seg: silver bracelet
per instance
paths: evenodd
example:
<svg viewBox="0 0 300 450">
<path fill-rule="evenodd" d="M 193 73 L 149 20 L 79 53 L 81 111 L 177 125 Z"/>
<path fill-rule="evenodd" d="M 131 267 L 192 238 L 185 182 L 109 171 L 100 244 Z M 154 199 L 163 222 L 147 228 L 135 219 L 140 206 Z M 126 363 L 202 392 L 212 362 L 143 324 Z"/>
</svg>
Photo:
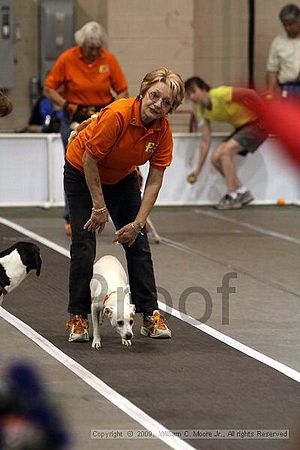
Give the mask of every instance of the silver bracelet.
<svg viewBox="0 0 300 450">
<path fill-rule="evenodd" d="M 104 207 L 97 209 L 93 207 L 92 208 L 92 212 L 102 214 L 100 213 L 105 213 L 103 212 L 107 211 L 107 207 L 105 205 Z"/>
<path fill-rule="evenodd" d="M 133 223 L 132 221 L 131 226 L 137 234 L 141 233 L 141 232 L 143 228 L 143 226 L 134 222 Z"/>
</svg>

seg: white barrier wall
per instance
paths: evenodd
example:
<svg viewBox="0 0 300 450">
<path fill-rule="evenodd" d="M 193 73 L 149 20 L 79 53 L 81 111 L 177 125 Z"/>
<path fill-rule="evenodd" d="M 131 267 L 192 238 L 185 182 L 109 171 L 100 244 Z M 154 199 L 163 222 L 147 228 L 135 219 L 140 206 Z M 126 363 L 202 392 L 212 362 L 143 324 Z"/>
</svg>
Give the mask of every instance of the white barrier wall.
<svg viewBox="0 0 300 450">
<path fill-rule="evenodd" d="M 199 153 L 200 135 L 194 134 L 174 134 L 174 157 L 171 166 L 166 170 L 163 187 L 160 192 L 157 204 L 162 205 L 214 204 L 226 193 L 226 185 L 224 180 L 212 165 L 210 161 L 210 156 L 214 148 L 223 141 L 225 134 L 219 133 L 214 135 L 210 151 L 202 171 L 196 183 L 192 185 L 186 181 L 186 176 L 195 168 Z M 251 190 L 254 195 L 256 203 L 276 203 L 278 198 L 284 198 L 287 203 L 297 203 L 300 199 L 300 170 L 295 168 L 293 164 L 287 159 L 286 155 L 275 138 L 269 138 L 254 154 L 250 154 L 245 157 L 237 155 L 236 162 L 238 169 L 238 174 L 243 183 Z M 146 174 L 147 169 L 143 168 L 142 173 Z"/>
<path fill-rule="evenodd" d="M 47 207 L 63 205 L 63 192 L 62 175 L 64 160 L 63 148 L 59 134 L 0 134 L 0 165 L 1 169 L 0 186 L 0 206 L 40 206 Z M 192 185 L 186 182 L 186 177 L 195 165 L 198 155 L 200 136 L 196 134 L 180 133 L 174 133 L 174 153 L 172 165 L 166 170 L 163 185 L 156 205 L 215 204 L 226 191 L 225 182 L 212 166 L 208 158 L 201 175 L 196 183 Z M 283 152 L 274 138 L 269 138 L 256 153 L 245 158 L 237 156 L 237 162 L 239 175 L 244 183 L 250 188 L 254 195 L 257 203 L 275 203 L 278 198 L 285 198 L 287 203 L 298 203 L 300 198 L 300 172 L 296 170 L 291 162 L 286 159 Z M 224 138 L 223 133 L 213 136 L 212 150 Z M 146 164 L 141 169 L 146 178 L 148 168 Z"/>
<path fill-rule="evenodd" d="M 31 134 L 24 133 L 20 134 L 0 134 L 0 165 L 1 169 L 0 186 L 0 206 L 42 206 L 46 207 L 63 205 L 63 197 L 62 170 L 64 162 L 64 153 L 62 144 L 60 134 Z"/>
</svg>

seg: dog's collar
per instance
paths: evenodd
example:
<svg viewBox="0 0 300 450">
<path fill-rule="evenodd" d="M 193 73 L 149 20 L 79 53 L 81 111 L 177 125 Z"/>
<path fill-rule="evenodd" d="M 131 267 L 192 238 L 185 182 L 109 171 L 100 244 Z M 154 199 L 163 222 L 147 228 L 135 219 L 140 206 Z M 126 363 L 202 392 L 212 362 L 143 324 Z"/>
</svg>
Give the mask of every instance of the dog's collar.
<svg viewBox="0 0 300 450">
<path fill-rule="evenodd" d="M 106 302 L 108 301 L 110 297 L 113 293 L 117 293 L 117 291 L 112 291 L 108 294 L 106 294 L 106 296 L 104 298 L 103 303 L 103 307 L 104 307 Z"/>
<path fill-rule="evenodd" d="M 105 306 L 105 303 L 109 300 L 110 296 L 114 293 L 117 293 L 117 291 L 111 291 L 110 293 L 105 295 L 103 302 L 103 306 Z M 128 284 L 124 290 L 124 294 L 127 295 L 125 294 L 130 294 L 130 288 Z"/>
<path fill-rule="evenodd" d="M 0 284 L 0 295 L 6 295 L 7 294 L 7 290 L 2 286 Z"/>
</svg>

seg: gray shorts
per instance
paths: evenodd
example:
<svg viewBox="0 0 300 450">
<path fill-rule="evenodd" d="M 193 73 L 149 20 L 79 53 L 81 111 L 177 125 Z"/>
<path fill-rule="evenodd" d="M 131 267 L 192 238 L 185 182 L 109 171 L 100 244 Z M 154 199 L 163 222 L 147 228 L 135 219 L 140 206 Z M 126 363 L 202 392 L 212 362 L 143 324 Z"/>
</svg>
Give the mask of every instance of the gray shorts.
<svg viewBox="0 0 300 450">
<path fill-rule="evenodd" d="M 237 153 L 245 157 L 249 153 L 254 153 L 258 148 L 267 138 L 268 134 L 262 122 L 256 121 L 258 122 L 251 122 L 242 126 L 234 130 L 235 131 L 224 140 L 227 141 L 233 138 L 237 142 L 242 146 L 242 150 Z"/>
</svg>

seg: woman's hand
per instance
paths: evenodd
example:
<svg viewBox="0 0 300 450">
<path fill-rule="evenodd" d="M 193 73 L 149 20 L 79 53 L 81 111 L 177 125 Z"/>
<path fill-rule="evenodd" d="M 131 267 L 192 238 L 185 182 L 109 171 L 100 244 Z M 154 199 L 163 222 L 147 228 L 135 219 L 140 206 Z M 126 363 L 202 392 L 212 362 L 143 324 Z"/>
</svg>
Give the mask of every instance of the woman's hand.
<svg viewBox="0 0 300 450">
<path fill-rule="evenodd" d="M 76 113 L 77 112 L 79 107 L 78 104 L 73 103 L 66 101 L 65 102 L 63 106 L 63 110 L 68 114 L 69 118 L 72 118 Z"/>
<path fill-rule="evenodd" d="M 84 229 L 90 232 L 93 232 L 98 231 L 99 235 L 103 230 L 106 223 L 109 221 L 107 209 L 106 211 L 99 213 L 92 211 L 90 218 L 86 223 L 84 226 Z"/>
<path fill-rule="evenodd" d="M 115 234 L 118 236 L 113 240 L 114 245 L 115 244 L 123 244 L 127 243 L 129 247 L 134 243 L 138 235 L 141 232 L 141 228 L 137 223 L 133 222 L 126 225 L 119 230 L 117 230 Z"/>
<path fill-rule="evenodd" d="M 11 102 L 5 94 L 1 91 L 0 92 L 0 117 L 6 116 L 6 115 L 10 114 L 13 108 L 13 106 Z"/>
<path fill-rule="evenodd" d="M 84 174 L 88 188 L 90 192 L 93 207 L 92 208 L 90 219 L 86 222 L 83 228 L 90 232 L 95 232 L 97 229 L 99 234 L 102 232 L 105 226 L 108 221 L 108 211 L 105 202 L 102 190 L 100 177 L 98 167 L 98 161 L 92 157 L 85 151 L 83 155 L 83 164 Z"/>
</svg>

